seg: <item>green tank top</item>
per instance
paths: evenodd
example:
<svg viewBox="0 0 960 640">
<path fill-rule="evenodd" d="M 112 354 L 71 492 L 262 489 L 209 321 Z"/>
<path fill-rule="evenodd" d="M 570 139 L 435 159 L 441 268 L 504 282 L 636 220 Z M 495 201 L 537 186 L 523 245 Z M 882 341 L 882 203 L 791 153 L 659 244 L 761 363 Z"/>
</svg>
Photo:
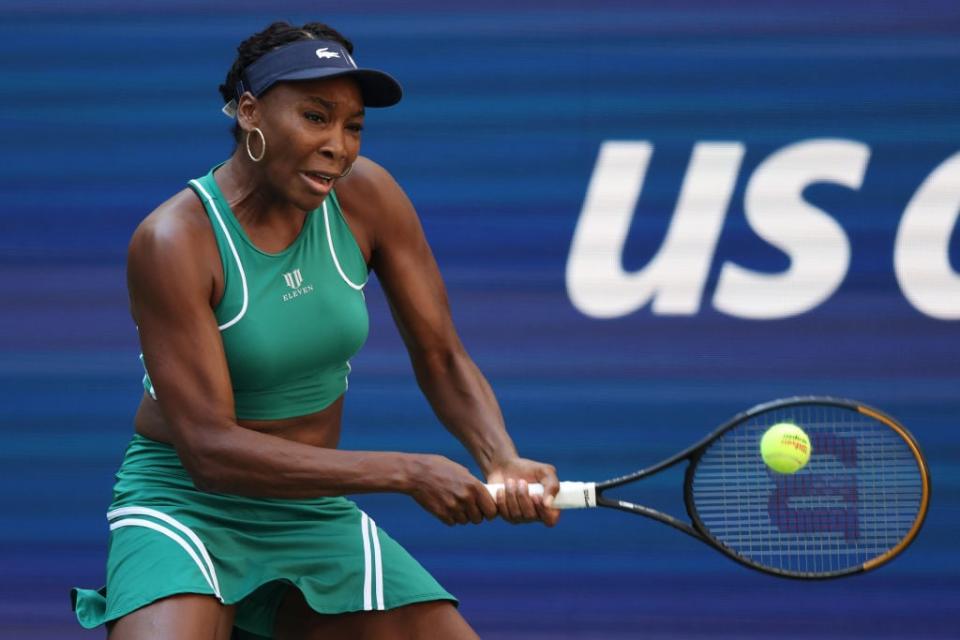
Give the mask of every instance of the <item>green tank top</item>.
<svg viewBox="0 0 960 640">
<path fill-rule="evenodd" d="M 249 239 L 212 177 L 219 164 L 205 176 L 188 182 L 203 204 L 212 225 L 221 258 L 224 277 L 223 297 L 215 310 L 231 378 L 237 419 L 279 419 L 309 414 L 326 408 L 347 390 L 350 359 L 365 342 L 368 332 L 368 318 L 363 291 L 368 275 L 365 261 L 332 190 L 320 208 L 308 213 L 303 228 L 293 244 L 277 254 L 262 252 Z M 153 397 L 157 397 L 147 374 L 143 384 Z"/>
</svg>

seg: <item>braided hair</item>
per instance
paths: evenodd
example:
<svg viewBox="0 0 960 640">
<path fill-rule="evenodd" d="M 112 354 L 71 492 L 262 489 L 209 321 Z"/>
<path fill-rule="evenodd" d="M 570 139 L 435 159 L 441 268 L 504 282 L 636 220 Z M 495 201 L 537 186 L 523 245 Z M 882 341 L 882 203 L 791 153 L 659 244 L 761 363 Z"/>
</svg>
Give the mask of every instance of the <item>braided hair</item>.
<svg viewBox="0 0 960 640">
<path fill-rule="evenodd" d="M 237 48 L 237 57 L 228 72 L 224 83 L 219 86 L 219 91 L 225 103 L 236 98 L 236 88 L 240 80 L 242 72 L 251 64 L 270 51 L 297 41 L 316 39 L 332 40 L 341 43 L 349 54 L 353 54 L 353 44 L 347 38 L 331 27 L 323 23 L 313 22 L 297 26 L 279 20 L 243 41 Z M 232 132 L 235 141 L 239 141 L 241 134 L 240 128 L 235 121 Z"/>
</svg>

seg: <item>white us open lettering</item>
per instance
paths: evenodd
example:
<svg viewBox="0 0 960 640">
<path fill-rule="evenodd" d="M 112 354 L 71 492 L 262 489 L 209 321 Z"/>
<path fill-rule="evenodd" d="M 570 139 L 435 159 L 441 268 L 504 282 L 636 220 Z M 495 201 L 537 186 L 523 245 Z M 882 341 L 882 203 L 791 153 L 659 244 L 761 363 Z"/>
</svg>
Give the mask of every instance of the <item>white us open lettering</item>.
<svg viewBox="0 0 960 640">
<path fill-rule="evenodd" d="M 572 242 L 566 273 L 567 292 L 576 308 L 590 317 L 609 318 L 627 315 L 649 304 L 656 315 L 695 315 L 699 310 L 708 276 L 745 149 L 741 142 L 702 142 L 695 145 L 668 231 L 656 255 L 640 270 L 628 274 L 622 267 L 623 249 L 654 147 L 647 141 L 608 141 L 602 145 Z M 854 140 L 816 139 L 795 143 L 773 153 L 756 168 L 748 183 L 743 207 L 752 230 L 764 241 L 786 253 L 791 265 L 780 273 L 757 272 L 725 260 L 712 299 L 713 307 L 731 316 L 755 319 L 783 318 L 805 313 L 827 300 L 838 289 L 849 269 L 851 249 L 846 233 L 831 215 L 803 200 L 802 192 L 810 184 L 828 182 L 859 191 L 871 155 L 870 147 Z M 949 239 L 960 212 L 960 152 L 935 169 L 917 191 L 904 213 L 896 239 L 893 266 L 904 297 L 919 311 L 940 319 L 960 319 L 960 276 L 949 266 Z"/>
</svg>

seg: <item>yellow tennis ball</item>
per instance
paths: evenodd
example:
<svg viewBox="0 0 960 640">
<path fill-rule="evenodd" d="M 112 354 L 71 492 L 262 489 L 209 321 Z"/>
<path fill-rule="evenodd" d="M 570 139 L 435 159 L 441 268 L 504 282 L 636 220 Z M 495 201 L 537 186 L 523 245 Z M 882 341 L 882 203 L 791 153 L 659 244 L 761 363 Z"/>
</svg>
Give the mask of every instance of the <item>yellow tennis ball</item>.
<svg viewBox="0 0 960 640">
<path fill-rule="evenodd" d="M 792 423 L 782 422 L 773 425 L 765 432 L 761 439 L 760 448 L 761 455 L 765 463 L 776 472 L 786 474 L 792 474 L 804 467 L 810 459 L 812 448 L 809 437 L 800 427 Z"/>
</svg>

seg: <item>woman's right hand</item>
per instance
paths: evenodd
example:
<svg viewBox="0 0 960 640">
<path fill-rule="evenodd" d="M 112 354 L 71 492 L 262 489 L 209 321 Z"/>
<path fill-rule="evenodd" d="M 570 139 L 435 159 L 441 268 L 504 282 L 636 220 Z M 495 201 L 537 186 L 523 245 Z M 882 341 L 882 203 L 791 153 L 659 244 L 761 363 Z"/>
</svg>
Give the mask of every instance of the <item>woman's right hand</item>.
<svg viewBox="0 0 960 640">
<path fill-rule="evenodd" d="M 497 505 L 482 482 L 461 465 L 445 457 L 438 455 L 419 455 L 415 457 L 409 493 L 422 507 L 448 525 L 473 523 L 478 524 L 485 520 L 493 519 L 498 513 Z"/>
</svg>

